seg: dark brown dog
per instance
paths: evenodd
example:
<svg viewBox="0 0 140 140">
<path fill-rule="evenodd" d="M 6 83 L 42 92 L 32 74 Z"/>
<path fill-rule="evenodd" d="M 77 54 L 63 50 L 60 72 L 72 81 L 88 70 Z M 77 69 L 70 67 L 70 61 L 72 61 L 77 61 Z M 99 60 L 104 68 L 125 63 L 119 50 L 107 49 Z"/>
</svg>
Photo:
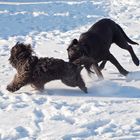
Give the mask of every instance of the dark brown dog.
<svg viewBox="0 0 140 140">
<path fill-rule="evenodd" d="M 69 62 L 65 62 L 61 59 L 47 58 L 48 57 L 43 58 L 39 58 L 36 56 L 34 56 L 32 55 L 33 51 L 31 47 L 31 45 L 26 45 L 22 43 L 17 43 L 11 50 L 11 55 L 9 59 L 10 63 L 17 71 L 17 73 L 11 83 L 7 86 L 7 90 L 13 92 L 18 90 L 25 85 L 30 84 L 31 84 L 31 86 L 39 90 L 45 89 L 44 88 L 45 83 L 49 82 L 53 80 L 59 80 L 59 79 L 65 84 L 69 86 L 74 87 L 78 86 L 80 89 L 86 93 L 87 93 L 87 89 L 85 86 L 85 84 L 80 74 L 82 67 Z"/>
<path fill-rule="evenodd" d="M 79 40 L 75 39 L 72 41 L 67 50 L 68 52 L 69 61 L 72 62 L 73 62 L 77 59 L 84 56 L 93 58 L 95 62 L 97 67 L 98 67 L 98 63 L 102 61 L 101 66 L 100 64 L 100 69 L 103 69 L 105 65 L 108 60 L 114 65 L 115 65 L 121 74 L 126 76 L 129 72 L 124 69 L 116 59 L 110 52 L 109 50 L 111 46 L 112 43 L 116 43 L 117 45 L 123 49 L 128 50 L 131 55 L 133 61 L 138 67 L 139 63 L 139 60 L 135 54 L 132 48 L 128 43 L 133 44 L 139 44 L 128 38 L 128 37 L 120 26 L 113 21 L 109 19 L 102 19 L 96 23 L 86 32 L 80 35 L 80 36 Z M 90 68 L 92 64 L 85 63 L 85 65 L 84 65 L 88 72 L 90 73 Z"/>
</svg>

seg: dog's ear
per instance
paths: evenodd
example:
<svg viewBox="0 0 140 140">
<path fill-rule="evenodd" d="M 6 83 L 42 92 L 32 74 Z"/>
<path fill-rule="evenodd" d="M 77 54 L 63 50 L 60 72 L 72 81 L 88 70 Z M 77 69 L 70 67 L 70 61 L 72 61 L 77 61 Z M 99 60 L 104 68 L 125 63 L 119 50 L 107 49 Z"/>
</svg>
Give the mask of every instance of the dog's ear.
<svg viewBox="0 0 140 140">
<path fill-rule="evenodd" d="M 73 39 L 67 49 L 68 51 L 69 49 L 69 48 L 73 47 L 73 46 L 78 44 L 78 40 L 77 39 Z"/>
<path fill-rule="evenodd" d="M 71 43 L 73 45 L 74 45 L 78 44 L 78 40 L 77 39 L 73 39 Z"/>
<path fill-rule="evenodd" d="M 18 41 L 15 46 L 21 43 Z"/>
</svg>

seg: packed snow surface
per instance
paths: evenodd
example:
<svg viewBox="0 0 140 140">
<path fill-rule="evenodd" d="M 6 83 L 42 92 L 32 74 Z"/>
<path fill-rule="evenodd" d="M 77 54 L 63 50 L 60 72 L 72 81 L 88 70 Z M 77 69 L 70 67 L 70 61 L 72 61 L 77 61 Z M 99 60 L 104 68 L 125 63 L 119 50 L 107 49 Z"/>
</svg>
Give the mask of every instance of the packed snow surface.
<svg viewBox="0 0 140 140">
<path fill-rule="evenodd" d="M 88 89 L 88 94 L 85 94 L 77 88 L 73 88 L 66 86 L 59 81 L 53 81 L 47 84 L 43 92 L 36 91 L 29 86 L 25 86 L 15 93 L 11 93 L 6 90 L 6 86 L 12 79 L 16 71 L 11 66 L 8 61 L 10 50 L 14 44 L 18 41 L 32 44 L 34 50 L 39 57 L 45 56 L 50 57 L 60 58 L 68 61 L 66 49 L 71 40 L 75 38 L 79 38 L 80 34 L 88 30 L 89 27 L 97 21 L 105 17 L 110 18 L 120 24 L 129 37 L 140 44 L 140 0 L 80 0 L 76 1 L 64 0 L 49 0 L 51 1 L 43 0 L 2 0 L 0 3 L 0 61 L 1 59 L 0 68 L 0 140 L 140 140 L 140 67 L 135 66 L 128 52 L 120 48 L 114 44 L 112 44 L 111 51 L 124 68 L 132 72 L 126 77 L 122 76 L 112 64 L 108 62 L 104 70 L 103 69 L 104 80 L 99 81 L 96 75 L 94 75 L 90 78 L 84 69 L 82 75 Z M 132 46 L 139 59 L 140 57 L 140 46 Z"/>
</svg>

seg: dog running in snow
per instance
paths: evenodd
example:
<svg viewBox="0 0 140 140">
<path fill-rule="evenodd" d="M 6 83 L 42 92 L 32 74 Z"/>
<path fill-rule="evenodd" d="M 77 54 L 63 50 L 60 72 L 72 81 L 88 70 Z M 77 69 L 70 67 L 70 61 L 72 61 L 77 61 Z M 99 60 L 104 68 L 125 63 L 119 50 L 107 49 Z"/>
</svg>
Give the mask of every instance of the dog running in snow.
<svg viewBox="0 0 140 140">
<path fill-rule="evenodd" d="M 111 46 L 112 43 L 114 43 L 120 47 L 121 48 L 127 50 L 130 54 L 135 65 L 138 66 L 139 66 L 139 60 L 133 50 L 133 49 L 130 44 L 138 45 L 139 44 L 135 42 L 130 39 L 119 25 L 113 21 L 105 18 L 100 20 L 96 23 L 86 32 L 81 34 L 79 38 L 79 40 L 75 39 L 73 39 L 67 49 L 68 54 L 69 62 L 73 62 L 82 57 L 88 57 L 94 60 L 94 66 L 95 64 L 97 68 L 98 67 L 98 63 L 101 62 L 99 69 L 102 70 L 105 66 L 106 62 L 109 61 L 115 66 L 122 75 L 126 76 L 129 72 L 123 68 L 119 62 L 117 60 L 111 53 L 109 50 Z M 90 74 L 91 72 L 90 68 L 91 70 L 92 63 L 90 63 L 86 62 L 84 65 L 86 69 Z"/>
<path fill-rule="evenodd" d="M 10 84 L 7 86 L 7 90 L 11 92 L 14 92 L 18 90 L 22 87 L 28 84 L 29 84 L 34 88 L 38 90 L 43 90 L 46 83 L 51 81 L 54 80 L 60 80 L 65 84 L 72 87 L 78 87 L 83 91 L 86 93 L 87 93 L 87 89 L 83 80 L 80 73 L 82 69 L 82 67 L 78 65 L 76 65 L 70 62 L 65 62 L 64 60 L 60 59 L 44 57 L 45 58 L 39 58 L 36 56 L 32 55 L 33 53 L 33 51 L 30 44 L 25 44 L 17 42 L 15 46 L 13 46 L 11 50 L 11 54 L 9 60 L 10 64 L 15 68 L 17 72 L 14 77 Z"/>
</svg>

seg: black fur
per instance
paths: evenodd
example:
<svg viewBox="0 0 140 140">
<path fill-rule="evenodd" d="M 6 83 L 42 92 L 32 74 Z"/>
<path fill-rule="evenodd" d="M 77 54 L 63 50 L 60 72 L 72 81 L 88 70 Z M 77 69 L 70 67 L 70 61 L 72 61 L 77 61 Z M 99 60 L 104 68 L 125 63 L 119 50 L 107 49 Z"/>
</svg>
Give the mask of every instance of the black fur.
<svg viewBox="0 0 140 140">
<path fill-rule="evenodd" d="M 139 44 L 133 41 L 127 36 L 123 30 L 118 24 L 111 20 L 106 18 L 104 19 L 103 19 L 94 24 L 88 31 L 80 35 L 80 36 L 79 40 L 75 39 L 72 41 L 67 50 L 68 52 L 69 61 L 72 62 L 73 62 L 77 59 L 84 56 L 88 57 L 92 57 L 95 61 L 97 66 L 98 64 L 98 63 L 102 61 L 101 66 L 100 64 L 100 69 L 103 69 L 107 61 L 109 61 L 114 65 L 116 66 L 120 73 L 126 76 L 129 72 L 124 69 L 116 59 L 110 52 L 109 50 L 111 46 L 112 42 L 113 43 L 117 44 L 120 48 L 127 50 L 131 55 L 133 61 L 138 67 L 139 63 L 139 60 L 135 54 L 130 44 L 138 45 Z M 86 64 L 85 67 L 87 70 L 88 72 L 90 70 L 91 64 L 89 65 Z"/>
</svg>

